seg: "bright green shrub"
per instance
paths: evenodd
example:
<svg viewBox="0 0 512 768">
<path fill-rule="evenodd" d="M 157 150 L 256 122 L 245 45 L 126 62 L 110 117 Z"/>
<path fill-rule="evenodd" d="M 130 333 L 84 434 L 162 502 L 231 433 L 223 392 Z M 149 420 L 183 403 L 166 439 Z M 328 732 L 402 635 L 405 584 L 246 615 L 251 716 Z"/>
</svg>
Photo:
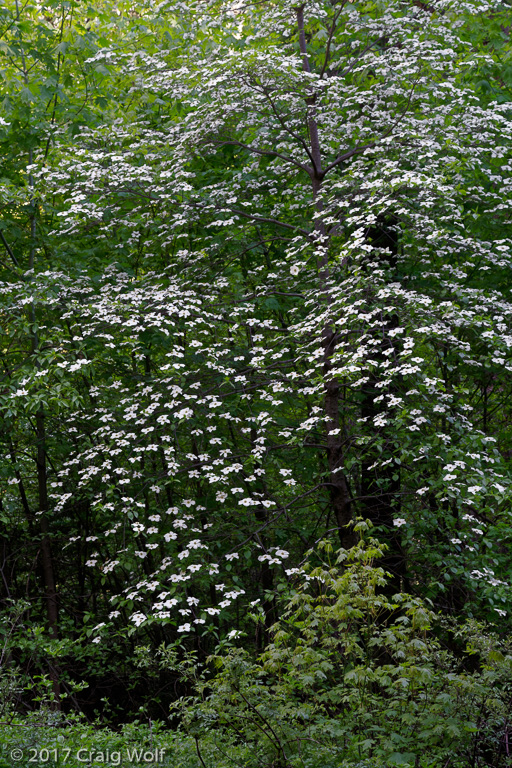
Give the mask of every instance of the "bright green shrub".
<svg viewBox="0 0 512 768">
<path fill-rule="evenodd" d="M 197 699 L 181 701 L 184 727 L 197 741 L 198 754 L 204 759 L 200 749 L 218 747 L 215 766 L 232 764 L 278 768 L 338 768 L 410 766 L 416 768 L 470 768 L 510 765 L 508 734 L 512 695 L 512 655 L 507 645 L 477 623 L 451 630 L 420 600 L 409 594 L 386 595 L 386 575 L 374 562 L 383 554 L 379 544 L 371 539 L 349 550 L 339 550 L 334 563 L 307 568 L 308 578 L 300 587 L 289 585 L 285 608 L 262 655 L 255 661 L 243 649 L 230 649 L 211 658 L 217 674 L 199 685 Z M 323 547 L 329 559 L 329 545 Z"/>
</svg>

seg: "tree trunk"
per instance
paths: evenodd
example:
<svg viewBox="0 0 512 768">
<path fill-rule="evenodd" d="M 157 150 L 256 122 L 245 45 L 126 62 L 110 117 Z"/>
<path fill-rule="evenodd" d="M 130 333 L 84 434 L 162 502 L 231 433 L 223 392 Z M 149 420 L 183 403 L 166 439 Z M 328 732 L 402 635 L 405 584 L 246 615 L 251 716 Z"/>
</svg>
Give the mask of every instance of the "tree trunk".
<svg viewBox="0 0 512 768">
<path fill-rule="evenodd" d="M 332 359 L 336 346 L 336 333 L 332 321 L 324 326 L 322 333 L 323 347 L 323 372 L 325 383 L 324 410 L 326 417 L 326 447 L 330 504 L 338 528 L 340 544 L 347 549 L 355 543 L 355 539 L 349 527 L 352 520 L 350 492 L 347 479 L 343 471 L 344 456 L 343 445 L 343 435 L 333 434 L 339 430 L 340 414 L 340 385 L 332 375 Z M 321 197 L 322 183 L 324 175 L 318 129 L 314 108 L 315 94 L 311 93 L 306 101 L 308 108 L 308 128 L 312 162 L 311 175 L 313 198 L 317 214 L 321 214 L 324 208 Z M 317 267 L 320 279 L 322 296 L 328 307 L 333 303 L 329 288 L 330 272 L 328 258 L 327 241 L 328 237 L 322 215 L 315 217 L 315 230 L 320 251 Z M 304 71 L 311 72 L 310 67 L 304 27 L 303 5 L 296 9 L 300 49 L 302 54 Z"/>
<path fill-rule="evenodd" d="M 44 414 L 40 409 L 36 416 L 36 428 L 37 448 L 36 457 L 40 521 L 41 539 L 41 558 L 45 589 L 46 609 L 50 634 L 54 639 L 58 639 L 58 625 L 59 621 L 58 608 L 58 599 L 53 560 L 49 535 L 48 508 L 48 496 L 45 441 L 46 441 Z M 53 705 L 55 709 L 60 709 L 60 688 L 58 668 L 49 662 L 49 674 L 53 686 L 54 700 Z"/>
<path fill-rule="evenodd" d="M 392 594 L 403 590 L 406 573 L 404 555 L 401 547 L 399 533 L 393 523 L 399 512 L 399 494 L 400 488 L 399 465 L 393 462 L 383 467 L 373 466 L 384 454 L 376 451 L 368 454 L 362 462 L 361 473 L 361 497 L 363 513 L 380 531 L 388 548 L 379 565 L 392 575 L 386 590 Z M 393 270 L 396 266 L 398 247 L 398 222 L 393 215 L 379 217 L 375 225 L 368 229 L 365 240 L 375 248 L 386 248 L 388 252 L 380 256 L 386 267 Z M 361 416 L 371 425 L 379 410 L 374 398 L 383 394 L 383 390 L 377 387 L 377 380 L 372 377 L 362 386 Z M 372 352 L 377 359 L 384 360 L 384 354 L 392 345 L 384 330 L 381 344 Z M 378 430 L 387 447 L 385 453 L 386 457 L 393 456 L 393 437 L 385 427 Z M 384 314 L 383 321 L 383 329 L 398 326 L 396 314 Z"/>
</svg>

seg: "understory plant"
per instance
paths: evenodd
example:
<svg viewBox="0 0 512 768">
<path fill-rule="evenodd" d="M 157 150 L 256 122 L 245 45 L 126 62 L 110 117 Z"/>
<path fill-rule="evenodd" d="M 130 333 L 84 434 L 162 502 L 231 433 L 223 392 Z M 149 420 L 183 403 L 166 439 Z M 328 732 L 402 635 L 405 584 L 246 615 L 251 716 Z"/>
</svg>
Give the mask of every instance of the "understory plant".
<svg viewBox="0 0 512 768">
<path fill-rule="evenodd" d="M 495 767 L 511 765 L 510 716 L 512 697 L 512 656 L 508 643 L 498 637 L 494 630 L 471 621 L 457 628 L 436 616 L 425 601 L 404 592 L 390 595 L 387 575 L 378 563 L 383 547 L 371 537 L 334 554 L 328 542 L 310 556 L 306 579 L 300 584 L 289 583 L 281 618 L 271 629 L 268 644 L 256 660 L 240 647 L 223 648 L 209 660 L 216 671 L 212 679 L 202 678 L 196 698 L 180 700 L 183 726 L 196 740 L 199 759 L 205 765 L 200 745 L 217 746 L 217 764 L 227 764 L 243 753 L 243 765 L 282 768 L 318 766 L 446 768 Z"/>
</svg>

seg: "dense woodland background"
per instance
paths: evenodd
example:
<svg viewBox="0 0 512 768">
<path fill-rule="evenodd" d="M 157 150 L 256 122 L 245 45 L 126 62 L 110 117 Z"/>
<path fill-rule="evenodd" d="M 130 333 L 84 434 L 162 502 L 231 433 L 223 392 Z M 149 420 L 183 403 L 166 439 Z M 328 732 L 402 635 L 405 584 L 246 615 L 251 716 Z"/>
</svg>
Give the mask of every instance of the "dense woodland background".
<svg viewBox="0 0 512 768">
<path fill-rule="evenodd" d="M 52 2 L 40 5 L 8 0 L 0 6 L 0 555 L 2 744 L 48 745 L 56 738 L 108 739 L 89 724 L 136 728 L 129 739 L 166 734 L 169 765 L 461 768 L 510 765 L 512 753 L 512 493 L 512 79 L 511 8 L 509 2 L 372 0 L 141 2 Z"/>
</svg>

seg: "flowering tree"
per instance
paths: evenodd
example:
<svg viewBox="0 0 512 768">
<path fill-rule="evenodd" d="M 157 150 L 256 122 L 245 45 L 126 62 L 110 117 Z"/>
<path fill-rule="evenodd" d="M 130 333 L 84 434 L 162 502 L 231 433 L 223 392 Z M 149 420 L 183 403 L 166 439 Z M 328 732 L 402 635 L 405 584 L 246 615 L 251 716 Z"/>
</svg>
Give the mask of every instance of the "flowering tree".
<svg viewBox="0 0 512 768">
<path fill-rule="evenodd" d="M 510 107 L 505 94 L 484 95 L 476 86 L 478 71 L 496 69 L 492 46 L 475 48 L 471 30 L 490 13 L 489 3 L 410 5 L 389 1 L 374 4 L 277 2 L 253 7 L 220 2 L 141 9 L 125 30 L 100 44 L 86 65 L 109 76 L 110 92 L 124 105 L 83 124 L 72 140 L 57 136 L 30 171 L 45 226 L 31 280 L 5 279 L 2 296 L 16 319 L 10 336 L 26 333 L 24 307 L 32 302 L 39 312 L 40 365 L 27 356 L 10 368 L 2 406 L 27 431 L 32 411 L 41 406 L 54 427 L 47 448 L 50 488 L 47 511 L 54 543 L 76 567 L 82 611 L 93 608 L 99 619 L 95 641 L 117 620 L 170 636 L 242 626 L 238 605 L 260 600 L 267 625 L 274 621 L 277 581 L 300 577 L 303 554 L 319 540 L 333 535 L 344 547 L 352 544 L 351 521 L 368 517 L 389 547 L 383 565 L 394 572 L 393 588 L 421 592 L 447 610 L 496 617 L 509 593 L 509 527 L 508 410 L 512 304 L 508 298 L 511 234 L 506 212 L 511 191 Z M 7 460 L 8 504 L 18 508 L 35 483 L 23 464 Z M 152 30 L 152 41 L 137 47 L 142 26 Z M 43 248 L 52 254 L 51 270 L 43 257 Z"/>
</svg>

